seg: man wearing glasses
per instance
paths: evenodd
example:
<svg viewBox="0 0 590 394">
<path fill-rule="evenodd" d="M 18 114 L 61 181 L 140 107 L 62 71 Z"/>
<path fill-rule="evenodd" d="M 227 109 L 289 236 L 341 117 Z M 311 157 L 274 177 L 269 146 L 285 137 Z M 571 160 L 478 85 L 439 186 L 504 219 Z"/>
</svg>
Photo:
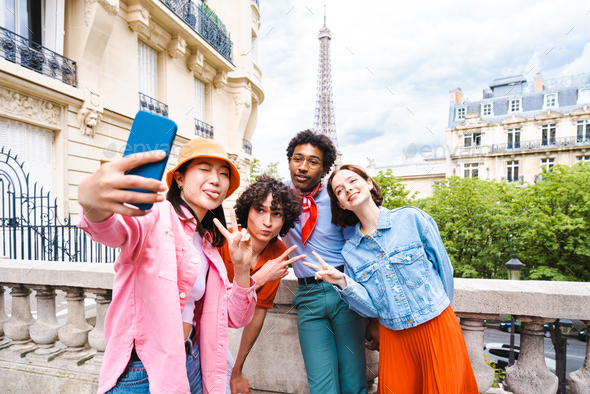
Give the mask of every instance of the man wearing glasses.
<svg viewBox="0 0 590 394">
<path fill-rule="evenodd" d="M 315 271 L 298 261 L 292 264 L 299 283 L 293 298 L 293 304 L 298 310 L 298 332 L 311 394 L 338 394 L 343 393 L 358 394 L 367 392 L 365 351 L 364 340 L 367 332 L 367 340 L 374 342 L 370 348 L 378 347 L 378 320 L 367 329 L 367 320 L 351 310 L 329 283 L 314 278 Z M 331 223 L 330 199 L 322 179 L 330 170 L 336 159 L 336 149 L 329 137 L 307 130 L 299 133 L 290 141 L 287 150 L 291 182 L 286 182 L 302 198 L 302 212 L 299 222 L 282 239 L 287 247 L 297 245 L 295 255 L 305 254 L 312 260 L 312 251 L 318 252 L 328 264 L 343 272 L 344 261 L 340 253 L 345 242 L 352 234 L 353 228 L 343 229 Z"/>
</svg>

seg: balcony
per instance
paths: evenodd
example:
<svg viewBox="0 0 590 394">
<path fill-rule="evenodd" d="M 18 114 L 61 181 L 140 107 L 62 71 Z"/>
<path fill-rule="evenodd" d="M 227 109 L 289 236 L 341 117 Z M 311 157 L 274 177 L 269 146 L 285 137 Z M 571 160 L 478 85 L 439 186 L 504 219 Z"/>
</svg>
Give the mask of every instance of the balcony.
<svg viewBox="0 0 590 394">
<path fill-rule="evenodd" d="M 161 102 L 151 97 L 139 92 L 139 105 L 141 110 L 149 112 L 166 117 L 168 117 L 168 105 Z"/>
<path fill-rule="evenodd" d="M 0 56 L 6 60 L 55 79 L 63 82 L 74 87 L 77 87 L 77 69 L 76 62 L 58 54 L 11 31 L 0 27 Z"/>
<path fill-rule="evenodd" d="M 251 141 L 244 139 L 243 140 L 243 148 L 244 152 L 248 154 L 248 155 L 252 155 L 252 145 Z"/>
<path fill-rule="evenodd" d="M 195 119 L 195 135 L 202 138 L 209 139 L 214 139 L 214 127 L 204 122 L 197 119 Z"/>
<path fill-rule="evenodd" d="M 232 63 L 232 48 L 233 44 L 230 38 L 230 34 L 215 13 L 207 7 L 203 5 L 199 6 L 190 0 L 160 0 L 198 34 L 210 44 L 223 56 Z"/>
<path fill-rule="evenodd" d="M 485 154 L 492 154 L 530 151 L 550 149 L 571 148 L 590 145 L 590 137 L 578 136 L 576 137 L 548 138 L 542 139 L 498 144 L 471 146 L 472 147 L 459 146 L 451 153 L 451 157 L 466 156 Z"/>
<path fill-rule="evenodd" d="M 104 350 L 104 320 L 111 302 L 114 273 L 113 264 L 92 264 L 0 259 L 0 376 L 3 393 L 21 393 L 23 387 L 38 388 L 33 392 L 95 392 Z M 514 394 L 554 394 L 557 390 L 557 377 L 549 371 L 544 361 L 544 325 L 560 318 L 581 320 L 590 325 L 590 309 L 582 306 L 590 304 L 590 293 L 585 282 L 515 281 L 480 279 L 455 279 L 455 300 L 453 306 L 460 322 L 480 393 L 488 392 L 494 379 L 494 370 L 486 364 L 483 351 L 485 320 L 497 319 L 500 314 L 511 314 L 522 323 L 520 338 L 520 356 L 515 366 L 506 369 L 506 379 Z M 298 285 L 292 271 L 281 283 L 272 309 L 268 313 L 258 341 L 250 353 L 244 371 L 253 389 L 271 393 L 309 392 L 297 331 L 297 311 L 292 304 L 293 293 Z M 586 346 L 585 360 L 582 368 L 570 374 L 569 383 L 572 394 L 589 393 L 590 384 L 590 340 Z M 367 351 L 367 380 L 371 381 L 378 373 L 378 353 Z M 230 349 L 235 354 L 240 342 L 241 330 L 230 330 Z M 64 292 L 68 307 L 56 314 L 56 299 L 63 300 Z M 35 290 L 36 310 L 31 310 L 31 295 Z"/>
</svg>

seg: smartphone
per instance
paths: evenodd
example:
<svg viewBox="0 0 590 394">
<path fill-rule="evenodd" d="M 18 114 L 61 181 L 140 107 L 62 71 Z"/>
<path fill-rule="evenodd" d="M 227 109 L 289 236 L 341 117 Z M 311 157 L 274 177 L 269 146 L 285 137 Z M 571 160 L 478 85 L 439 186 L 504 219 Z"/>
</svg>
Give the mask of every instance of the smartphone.
<svg viewBox="0 0 590 394">
<path fill-rule="evenodd" d="M 123 156 L 124 157 L 132 154 L 158 150 L 166 151 L 166 157 L 159 161 L 142 165 L 128 171 L 126 175 L 135 175 L 158 180 L 162 180 L 173 142 L 177 132 L 177 126 L 175 122 L 165 117 L 154 114 L 144 111 L 139 111 L 136 115 L 132 125 L 130 133 Z M 133 205 L 140 209 L 145 210 L 151 209 L 153 204 L 138 203 Z M 129 189 L 129 190 L 146 193 L 152 193 L 154 192 L 142 189 Z"/>
</svg>

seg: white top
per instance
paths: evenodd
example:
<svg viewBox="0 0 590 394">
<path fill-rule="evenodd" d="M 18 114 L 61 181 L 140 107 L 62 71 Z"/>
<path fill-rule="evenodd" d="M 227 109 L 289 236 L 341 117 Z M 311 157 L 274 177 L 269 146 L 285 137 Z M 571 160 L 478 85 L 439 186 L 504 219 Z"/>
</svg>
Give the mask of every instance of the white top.
<svg viewBox="0 0 590 394">
<path fill-rule="evenodd" d="M 199 253 L 199 258 L 201 262 L 201 266 L 197 278 L 189 296 L 184 309 L 182 312 L 182 322 L 192 324 L 194 315 L 195 302 L 200 300 L 204 295 L 206 284 L 206 278 L 210 263 L 209 259 L 205 255 L 203 251 L 202 244 L 203 241 L 201 236 L 196 231 L 193 236 L 193 245 Z"/>
</svg>

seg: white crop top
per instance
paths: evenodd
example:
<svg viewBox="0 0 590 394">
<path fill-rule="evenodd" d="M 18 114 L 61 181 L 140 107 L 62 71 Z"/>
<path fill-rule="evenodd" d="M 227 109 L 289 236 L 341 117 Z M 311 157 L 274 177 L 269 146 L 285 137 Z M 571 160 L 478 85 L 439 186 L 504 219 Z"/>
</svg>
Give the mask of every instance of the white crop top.
<svg viewBox="0 0 590 394">
<path fill-rule="evenodd" d="M 182 314 L 182 323 L 193 323 L 193 318 L 195 306 L 195 302 L 200 300 L 204 295 L 206 284 L 206 278 L 210 263 L 203 250 L 202 245 L 203 241 L 201 236 L 196 231 L 193 236 L 193 244 L 198 253 L 198 258 L 200 259 L 201 265 L 197 278 L 189 296 Z"/>
</svg>

